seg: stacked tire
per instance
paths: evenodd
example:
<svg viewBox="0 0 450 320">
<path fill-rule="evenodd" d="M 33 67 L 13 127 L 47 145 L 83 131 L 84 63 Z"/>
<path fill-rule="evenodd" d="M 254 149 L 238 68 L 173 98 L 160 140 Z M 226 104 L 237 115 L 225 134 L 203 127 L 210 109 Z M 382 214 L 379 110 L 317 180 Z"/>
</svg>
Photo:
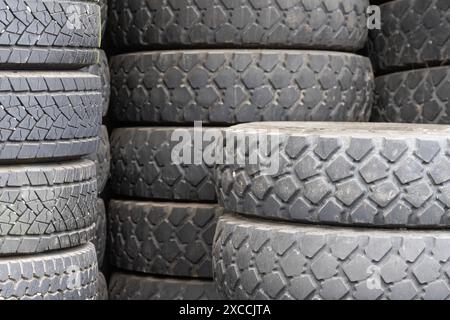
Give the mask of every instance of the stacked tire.
<svg viewBox="0 0 450 320">
<path fill-rule="evenodd" d="M 369 120 L 373 96 L 373 74 L 370 60 L 354 53 L 365 45 L 367 38 L 365 11 L 369 1 L 354 0 L 310 1 L 247 0 L 229 1 L 160 0 L 151 2 L 142 0 L 114 0 L 109 3 L 111 42 L 116 49 L 138 52 L 119 55 L 111 59 L 111 112 L 116 121 L 123 127 L 114 131 L 111 138 L 112 166 L 111 185 L 114 193 L 127 200 L 113 200 L 110 204 L 110 233 L 112 245 L 111 260 L 122 272 L 113 275 L 110 285 L 110 294 L 113 299 L 217 298 L 217 294 L 205 294 L 214 291 L 213 283 L 202 281 L 213 277 L 211 257 L 213 228 L 222 211 L 216 203 L 213 165 L 202 161 L 176 164 L 171 156 L 179 147 L 177 136 L 192 140 L 184 150 L 192 156 L 199 147 L 196 132 L 202 138 L 235 124 L 257 121 L 341 121 L 361 122 Z M 195 121 L 202 121 L 202 129 L 191 128 Z M 199 146 L 206 148 L 208 144 L 204 139 Z M 179 277 L 171 279 L 157 276 Z"/>
<path fill-rule="evenodd" d="M 95 163 L 83 158 L 95 151 L 98 144 L 102 105 L 101 82 L 99 77 L 88 72 L 84 68 L 97 63 L 99 58 L 100 28 L 100 7 L 95 1 L 37 0 L 31 2 L 20 0 L 1 0 L 0 45 L 0 111 L 1 115 L 0 144 L 0 207 L 0 299 L 98 299 L 101 294 L 98 283 L 98 268 L 95 247 L 90 243 L 95 232 L 97 185 Z"/>
</svg>

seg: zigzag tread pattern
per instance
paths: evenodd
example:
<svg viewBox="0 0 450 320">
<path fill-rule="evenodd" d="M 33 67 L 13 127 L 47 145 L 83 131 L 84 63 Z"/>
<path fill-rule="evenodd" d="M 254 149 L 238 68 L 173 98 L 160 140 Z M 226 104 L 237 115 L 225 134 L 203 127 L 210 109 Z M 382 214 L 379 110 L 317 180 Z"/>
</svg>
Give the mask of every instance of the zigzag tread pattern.
<svg viewBox="0 0 450 320">
<path fill-rule="evenodd" d="M 201 280 L 190 280 L 171 278 L 158 278 L 150 276 L 136 275 L 115 272 L 112 276 L 109 287 L 109 296 L 111 300 L 200 300 L 219 300 L 220 298 L 217 292 L 214 282 Z"/>
<path fill-rule="evenodd" d="M 372 120 L 379 122 L 416 123 L 450 124 L 450 67 L 436 67 L 427 69 L 420 69 L 390 74 L 379 77 L 375 79 L 376 89 L 376 102 L 373 108 Z"/>
<path fill-rule="evenodd" d="M 425 125 L 418 128 L 414 125 L 396 124 L 355 124 L 305 123 L 258 123 L 236 126 L 228 130 L 229 134 L 241 132 L 255 141 L 256 134 L 260 137 L 271 135 L 279 137 L 274 142 L 279 153 L 268 154 L 263 149 L 258 164 L 244 165 L 217 165 L 215 178 L 219 201 L 227 210 L 256 216 L 316 223 L 354 225 L 434 228 L 450 226 L 450 144 L 448 128 L 436 125 Z M 276 172 L 269 172 L 267 166 L 261 164 L 272 162 L 278 165 Z M 238 155 L 248 150 L 235 149 Z"/>
<path fill-rule="evenodd" d="M 229 299 L 253 300 L 268 299 L 307 300 L 311 299 L 318 300 L 411 300 L 415 299 L 438 300 L 450 299 L 449 277 L 450 273 L 450 237 L 447 232 L 435 231 L 385 231 L 362 229 L 342 229 L 289 224 L 251 220 L 232 215 L 225 215 L 219 221 L 213 249 L 215 280 L 220 294 Z"/>
<path fill-rule="evenodd" d="M 213 168 L 203 162 L 199 164 L 176 164 L 172 161 L 172 150 L 180 141 L 172 141 L 171 136 L 175 130 L 180 129 L 185 133 L 189 133 L 191 140 L 194 136 L 193 128 L 166 128 L 162 127 L 156 128 L 123 128 L 114 130 L 111 137 L 111 178 L 110 182 L 112 191 L 118 195 L 155 199 L 197 201 L 216 201 L 213 178 Z M 191 157 L 194 152 L 191 147 Z M 190 158 L 191 163 L 196 159 Z"/>
<path fill-rule="evenodd" d="M 186 277 L 212 278 L 212 259 L 211 255 L 212 243 L 217 221 L 222 211 L 217 205 L 182 203 L 163 203 L 111 200 L 109 208 L 109 237 L 111 241 L 111 264 L 121 269 L 160 275 Z"/>
<path fill-rule="evenodd" d="M 72 162 L 37 165 L 2 167 L 0 171 L 0 255 L 24 253 L 35 253 L 58 249 L 73 247 L 90 241 L 93 237 L 95 229 L 95 210 L 94 205 L 97 194 L 95 175 L 95 163 L 86 160 Z"/>
<path fill-rule="evenodd" d="M 0 260 L 0 300 L 85 300 L 96 299 L 97 295 L 97 285 L 98 269 L 94 246 L 90 243 L 80 247 L 68 250 L 27 257 L 13 257 Z"/>
<path fill-rule="evenodd" d="M 373 57 L 373 61 L 377 69 L 384 71 L 394 70 L 400 68 L 408 68 L 411 66 L 417 66 L 438 65 L 448 63 L 450 59 L 450 21 L 448 18 L 448 13 L 450 9 L 450 3 L 445 0 L 396 0 L 381 5 L 381 30 L 373 30 L 371 33 L 371 40 L 374 46 Z"/>
<path fill-rule="evenodd" d="M 189 0 L 185 1 L 175 0 L 164 0 L 155 2 L 140 0 L 112 0 L 110 4 L 110 14 L 109 18 L 113 44 L 118 47 L 143 48 L 180 46 L 189 47 L 224 47 L 228 46 L 312 48 L 317 49 L 335 49 L 345 51 L 355 51 L 363 47 L 367 37 L 365 9 L 368 5 L 368 0 L 212 0 Z"/>
<path fill-rule="evenodd" d="M 374 78 L 370 61 L 364 57 L 352 54 L 312 51 L 292 51 L 288 53 L 277 50 L 221 50 L 207 51 L 199 50 L 186 52 L 176 51 L 119 55 L 113 58 L 111 64 L 112 84 L 112 107 L 115 118 L 119 121 L 157 123 L 191 123 L 195 121 L 217 124 L 230 124 L 260 121 L 368 121 L 373 97 Z"/>
</svg>

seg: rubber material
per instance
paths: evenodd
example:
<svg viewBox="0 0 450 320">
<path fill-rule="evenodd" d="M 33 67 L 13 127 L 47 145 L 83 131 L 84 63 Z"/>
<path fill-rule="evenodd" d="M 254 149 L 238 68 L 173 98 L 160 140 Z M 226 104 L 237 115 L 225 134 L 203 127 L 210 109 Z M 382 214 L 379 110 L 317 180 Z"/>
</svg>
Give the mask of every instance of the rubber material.
<svg viewBox="0 0 450 320">
<path fill-rule="evenodd" d="M 100 15 L 100 7 L 96 1 L 41 0 L 0 0 L 0 14 L 1 18 L 0 25 L 0 61 L 2 67 L 27 68 L 25 67 L 41 68 L 69 66 L 73 67 L 93 64 L 98 61 L 98 53 L 91 49 L 100 46 L 100 31 L 101 26 Z"/>
<path fill-rule="evenodd" d="M 175 203 L 165 203 L 111 200 L 109 207 L 109 237 L 111 241 L 110 259 L 111 264 L 121 269 L 168 276 L 212 278 L 211 249 L 217 220 L 222 212 L 221 208 L 213 204 Z"/>
<path fill-rule="evenodd" d="M 106 210 L 105 205 L 103 199 L 98 198 L 96 202 L 96 222 L 95 235 L 92 241 L 96 249 L 97 259 L 99 267 L 102 267 L 104 259 L 106 249 L 107 235 L 107 223 Z"/>
<path fill-rule="evenodd" d="M 0 71 L 0 160 L 13 160 L 17 161 L 42 159 L 59 159 L 85 155 L 96 150 L 101 122 L 101 104 L 100 81 L 99 77 L 78 71 L 68 72 L 40 72 L 30 71 L 26 72 Z"/>
<path fill-rule="evenodd" d="M 450 161 L 447 156 L 450 130 L 447 126 L 432 125 L 333 123 L 279 122 L 241 125 L 228 129 L 228 133 L 240 134 L 251 140 L 270 135 L 280 138 L 272 142 L 272 146 L 279 146 L 279 153 L 273 152 L 271 157 L 263 156 L 263 160 L 251 165 L 227 164 L 217 166 L 216 177 L 219 201 L 227 210 L 262 217 L 317 223 L 390 227 L 446 228 L 450 227 Z M 272 172 L 263 164 L 272 160 Z M 236 153 L 241 154 L 246 150 L 239 148 Z M 267 154 L 267 149 L 261 149 L 261 155 Z"/>
<path fill-rule="evenodd" d="M 111 160 L 110 147 L 109 137 L 108 132 L 106 126 L 102 126 L 100 133 L 100 140 L 98 145 L 97 152 L 91 154 L 88 158 L 96 163 L 98 191 L 100 195 L 103 191 L 106 185 L 110 175 L 110 164 Z"/>
<path fill-rule="evenodd" d="M 450 25 L 450 21 L 448 18 L 448 13 L 450 9 L 450 2 L 441 0 L 395 0 L 381 5 L 381 30 L 373 30 L 371 33 L 371 38 L 374 45 L 374 62 L 377 68 L 382 71 L 386 71 L 400 69 L 409 69 L 413 66 L 435 66 L 450 62 L 450 39 L 449 35 Z"/>
<path fill-rule="evenodd" d="M 108 16 L 108 0 L 99 0 L 100 9 L 101 17 L 101 33 L 103 37 L 105 34 L 107 24 Z"/>
<path fill-rule="evenodd" d="M 184 124 L 199 121 L 214 124 L 231 124 L 256 121 L 305 121 L 368 121 L 372 105 L 374 80 L 371 64 L 368 58 L 352 54 L 321 51 L 238 50 L 198 50 L 196 51 L 170 51 L 127 54 L 114 57 L 111 62 L 112 76 L 112 107 L 115 118 L 120 122 L 145 123 L 171 123 Z"/>
<path fill-rule="evenodd" d="M 377 101 L 374 106 L 372 120 L 381 122 L 416 123 L 450 124 L 450 67 L 434 67 L 436 68 L 422 69 L 394 73 L 376 78 L 376 85 Z"/>
<path fill-rule="evenodd" d="M 0 259 L 0 300 L 93 300 L 97 298 L 97 284 L 98 270 L 94 246 L 90 243 L 79 247 L 68 250 L 32 256 L 24 256 L 4 258 Z"/>
<path fill-rule="evenodd" d="M 172 160 L 172 149 L 180 145 L 179 138 L 171 140 L 174 132 L 189 135 L 186 142 L 193 143 L 194 135 L 194 129 L 190 127 L 173 128 L 169 127 L 149 128 L 124 128 L 114 130 L 111 137 L 111 178 L 110 183 L 112 192 L 118 195 L 144 198 L 149 199 L 158 199 L 188 201 L 216 201 L 216 195 L 214 189 L 212 164 L 207 166 L 203 161 L 199 164 L 174 164 Z M 215 129 L 203 129 L 203 134 L 208 130 L 217 130 Z M 192 146 L 190 150 L 192 155 L 194 150 Z M 195 160 L 191 158 L 191 163 Z"/>
<path fill-rule="evenodd" d="M 99 272 L 98 275 L 98 299 L 96 300 L 102 300 L 104 301 L 109 300 L 108 295 L 108 289 L 107 282 L 103 274 L 104 273 Z"/>
<path fill-rule="evenodd" d="M 217 292 L 215 285 L 212 281 L 163 278 L 158 278 L 150 276 L 140 275 L 136 275 L 121 273 L 114 273 L 111 278 L 109 288 L 109 294 L 110 300 L 193 300 L 219 300 L 220 298 Z"/>
<path fill-rule="evenodd" d="M 99 50 L 99 63 L 86 68 L 83 70 L 89 72 L 92 74 L 99 76 L 101 81 L 102 102 L 102 113 L 103 117 L 107 115 L 108 110 L 110 102 L 111 87 L 110 85 L 111 81 L 109 64 L 108 59 L 106 54 L 103 50 Z"/>
<path fill-rule="evenodd" d="M 367 37 L 365 10 L 369 0 L 301 0 L 287 1 L 271 0 L 259 1 L 247 0 L 227 1 L 217 0 L 203 1 L 186 0 L 188 1 L 164 0 L 150 2 L 142 0 L 112 0 L 110 4 L 110 28 L 113 44 L 117 47 L 138 49 L 160 47 L 187 47 L 269 47 L 331 49 L 350 51 L 355 51 L 363 47 Z"/>
<path fill-rule="evenodd" d="M 93 238 L 95 230 L 95 210 L 94 205 L 97 193 L 94 162 L 86 160 L 80 160 L 71 162 L 47 164 L 4 166 L 0 167 L 0 255 L 27 253 L 35 253 L 77 246 L 86 243 Z"/>
<path fill-rule="evenodd" d="M 385 299 L 396 300 L 427 299 L 431 300 L 450 299 L 450 289 L 448 283 L 448 273 L 450 265 L 450 236 L 448 232 L 432 231 L 388 231 L 348 228 L 329 228 L 249 220 L 231 215 L 225 215 L 219 221 L 213 251 L 216 284 L 220 293 L 227 299 L 285 299 L 366 300 Z"/>
</svg>

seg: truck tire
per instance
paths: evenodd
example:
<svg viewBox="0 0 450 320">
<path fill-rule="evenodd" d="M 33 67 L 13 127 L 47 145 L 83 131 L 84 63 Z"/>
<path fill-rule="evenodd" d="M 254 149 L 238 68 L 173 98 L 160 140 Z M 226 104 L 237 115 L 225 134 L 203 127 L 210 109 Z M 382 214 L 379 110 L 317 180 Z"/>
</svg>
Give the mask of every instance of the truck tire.
<svg viewBox="0 0 450 320">
<path fill-rule="evenodd" d="M 201 121 L 210 124 L 232 124 L 259 121 L 368 121 L 372 104 L 374 80 L 370 59 L 355 54 L 313 51 L 245 50 L 197 50 L 195 51 L 171 51 L 136 53 L 116 56 L 111 60 L 112 80 L 112 107 L 114 116 L 119 122 L 159 124 L 166 123 L 186 124 Z"/>
<path fill-rule="evenodd" d="M 372 30 L 371 37 L 374 47 L 374 62 L 376 66 L 381 72 L 394 71 L 400 69 L 408 69 L 419 66 L 437 66 L 450 62 L 450 39 L 449 35 L 450 23 L 448 16 L 450 5 L 449 1 L 433 0 L 395 0 L 381 5 L 381 30 Z"/>
<path fill-rule="evenodd" d="M 100 81 L 99 77 L 80 71 L 65 72 L 59 71 L 46 72 L 24 71 L 0 71 L 0 103 L 2 107 L 0 111 L 0 161 L 13 160 L 17 162 L 31 160 L 50 160 L 69 158 L 86 155 L 95 151 L 98 143 L 98 134 L 101 124 L 101 104 Z"/>
<path fill-rule="evenodd" d="M 98 63 L 88 67 L 84 69 L 94 75 L 99 76 L 101 81 L 102 105 L 102 113 L 103 117 L 106 116 L 108 111 L 110 100 L 111 89 L 110 84 L 111 80 L 110 75 L 110 71 L 108 59 L 106 54 L 103 50 L 99 50 L 99 61 Z"/>
<path fill-rule="evenodd" d="M 107 236 L 106 207 L 105 209 L 104 199 L 98 198 L 96 202 L 96 222 L 95 235 L 92 241 L 96 249 L 97 259 L 99 267 L 102 267 L 106 250 Z"/>
<path fill-rule="evenodd" d="M 213 163 L 209 164 L 201 162 L 195 165 L 191 156 L 192 164 L 175 164 L 171 157 L 173 149 L 180 145 L 179 140 L 172 141 L 172 135 L 176 132 L 189 135 L 187 143 L 193 143 L 194 131 L 193 127 L 156 127 L 150 128 L 143 127 L 139 128 L 123 128 L 114 130 L 111 139 L 111 178 L 110 183 L 112 192 L 117 195 L 159 200 L 173 200 L 203 202 L 211 202 L 216 200 L 213 178 Z M 215 132 L 220 129 L 204 129 L 200 133 Z M 189 150 L 194 153 L 192 146 Z"/>
<path fill-rule="evenodd" d="M 103 192 L 110 175 L 110 160 L 111 162 L 110 145 L 108 131 L 106 127 L 102 125 L 99 138 L 101 138 L 98 145 L 97 152 L 91 154 L 88 158 L 96 163 L 97 181 L 99 195 Z"/>
<path fill-rule="evenodd" d="M 4 67 L 37 68 L 47 69 L 52 68 L 75 68 L 97 63 L 98 59 L 98 53 L 94 48 L 100 47 L 101 30 L 100 7 L 95 0 L 78 1 L 62 0 L 36 0 L 32 1 L 22 0 L 0 0 L 0 13 L 1 17 L 0 26 L 0 62 Z"/>
<path fill-rule="evenodd" d="M 211 248 L 217 220 L 222 211 L 218 205 L 212 204 L 177 203 L 167 203 L 111 200 L 109 207 L 109 236 L 111 243 L 111 264 L 118 268 L 125 270 L 168 276 L 189 277 L 212 278 Z"/>
<path fill-rule="evenodd" d="M 305 300 L 313 299 L 336 300 L 370 300 L 383 299 L 396 300 L 425 299 L 429 300 L 450 299 L 450 291 L 447 274 L 450 266 L 450 234 L 446 231 L 416 231 L 318 227 L 307 225 L 284 224 L 266 221 L 251 220 L 232 215 L 224 215 L 219 221 L 213 249 L 215 280 L 219 293 L 227 299 L 238 300 L 284 299 Z"/>
<path fill-rule="evenodd" d="M 1 210 L 0 215 L 0 255 L 28 254 L 72 247 L 84 244 L 93 238 L 95 230 L 95 201 L 97 194 L 95 174 L 95 164 L 87 159 L 62 163 L 4 166 L 0 168 L 0 176 L 1 180 L 0 193 Z"/>
<path fill-rule="evenodd" d="M 111 279 L 109 289 L 109 294 L 110 300 L 190 300 L 194 301 L 201 300 L 218 300 L 220 299 L 213 281 L 201 280 L 169 278 L 161 278 L 145 275 L 136 275 L 121 273 L 114 273 Z"/>
<path fill-rule="evenodd" d="M 440 124 L 450 124 L 450 67 L 445 66 L 424 69 L 420 69 L 394 73 L 382 76 L 376 78 L 376 92 L 377 100 L 374 106 L 372 120 L 378 122 L 415 123 Z"/>
<path fill-rule="evenodd" d="M 431 125 L 336 123 L 304 122 L 278 123 L 274 122 L 239 125 L 226 130 L 232 147 L 231 133 L 254 141 L 265 137 L 277 147 L 269 157 L 263 156 L 257 164 L 226 164 L 217 166 L 215 177 L 219 201 L 227 211 L 262 217 L 319 224 L 376 226 L 383 227 L 448 228 L 450 224 L 450 161 L 447 153 L 450 130 L 447 126 Z M 237 154 L 244 153 L 243 149 L 235 148 Z M 267 154 L 267 150 L 259 150 L 261 155 Z M 264 165 L 272 161 L 272 168 Z"/>
<path fill-rule="evenodd" d="M 0 300 L 92 300 L 97 299 L 97 285 L 98 269 L 94 246 L 89 243 L 80 247 L 33 256 L 17 256 L 0 259 Z"/>
<path fill-rule="evenodd" d="M 179 1 L 163 0 L 150 2 L 143 0 L 112 0 L 110 4 L 110 24 L 113 44 L 120 48 L 146 49 L 179 47 L 183 48 L 222 47 L 297 48 L 329 49 L 347 51 L 355 51 L 363 47 L 367 38 L 367 33 L 365 12 L 369 0 L 309 0 L 287 1 L 268 0 L 264 1 L 241 0 L 224 2 L 220 0 L 202 1 Z"/>
</svg>

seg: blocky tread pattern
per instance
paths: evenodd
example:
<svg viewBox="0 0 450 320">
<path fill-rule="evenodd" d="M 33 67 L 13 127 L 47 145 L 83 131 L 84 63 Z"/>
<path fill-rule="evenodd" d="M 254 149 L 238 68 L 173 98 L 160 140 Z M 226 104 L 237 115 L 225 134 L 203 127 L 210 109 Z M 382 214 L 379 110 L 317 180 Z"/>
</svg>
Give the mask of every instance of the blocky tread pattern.
<svg viewBox="0 0 450 320">
<path fill-rule="evenodd" d="M 272 123 L 273 127 L 267 127 L 263 124 L 240 125 L 229 129 L 229 133 L 247 132 L 246 137 L 274 135 L 279 137 L 279 155 L 275 153 L 269 157 L 263 156 L 256 165 L 225 164 L 217 166 L 215 177 L 219 202 L 229 211 L 277 219 L 330 224 L 433 228 L 450 226 L 450 175 L 449 128 L 433 125 L 419 127 L 413 125 L 375 124 L 337 124 L 317 123 Z M 278 171 L 269 173 L 268 167 L 259 164 L 278 160 Z M 240 155 L 244 151 L 237 148 L 236 153 Z M 277 134 L 273 128 L 283 130 Z"/>
<path fill-rule="evenodd" d="M 200 51 L 184 51 L 152 52 L 115 56 L 111 61 L 112 93 L 112 108 L 115 119 L 122 122 L 143 123 L 191 123 L 195 121 L 216 124 L 230 124 L 259 121 L 368 121 L 372 105 L 374 80 L 371 64 L 368 58 L 352 54 L 314 51 L 292 51 L 288 53 L 274 50 L 224 50 Z"/>
<path fill-rule="evenodd" d="M 111 241 L 111 264 L 121 269 L 160 275 L 186 277 L 212 278 L 212 260 L 211 253 L 214 234 L 218 218 L 222 212 L 218 205 L 183 203 L 166 203 L 111 200 L 109 208 L 109 237 Z"/>
<path fill-rule="evenodd" d="M 238 0 L 234 1 L 224 0 L 195 1 L 165 0 L 151 2 L 143 0 L 112 0 L 110 4 L 110 24 L 113 44 L 117 47 L 137 48 L 172 47 L 226 47 L 230 46 L 249 47 L 280 47 L 326 49 L 340 49 L 346 51 L 355 51 L 363 47 L 367 37 L 365 10 L 369 0 Z"/>
<path fill-rule="evenodd" d="M 208 165 L 203 162 L 199 164 L 176 164 L 172 161 L 172 149 L 179 144 L 178 140 L 172 141 L 173 130 L 182 130 L 190 135 L 192 140 L 194 136 L 193 127 L 166 128 L 162 127 L 156 128 L 123 128 L 114 130 L 111 137 L 111 176 L 110 183 L 112 192 L 118 195 L 151 199 L 157 199 L 191 201 L 216 201 L 216 195 L 214 189 L 212 164 Z"/>
<path fill-rule="evenodd" d="M 0 255 L 41 252 L 78 246 L 89 241 L 93 238 L 95 230 L 95 204 L 97 193 L 94 162 L 86 160 L 72 162 L 49 164 L 4 167 L 0 168 L 1 181 L 0 186 Z"/>
<path fill-rule="evenodd" d="M 371 33 L 371 40 L 374 46 L 373 58 L 376 68 L 382 71 L 394 70 L 400 68 L 409 68 L 412 66 L 438 65 L 450 62 L 450 21 L 448 18 L 448 13 L 450 9 L 450 2 L 446 0 L 396 0 L 381 5 L 381 30 L 373 30 Z"/>
<path fill-rule="evenodd" d="M 450 67 L 436 67 L 434 68 L 420 69 L 390 74 L 376 78 L 376 103 L 374 104 L 372 120 L 378 122 L 415 123 L 450 124 Z"/>
<path fill-rule="evenodd" d="M 0 300 L 93 300 L 97 298 L 97 284 L 98 270 L 94 246 L 90 243 L 79 247 L 68 250 L 34 256 L 11 257 L 7 259 L 0 260 Z"/>
<path fill-rule="evenodd" d="M 382 231 L 362 229 L 336 228 L 321 228 L 312 226 L 288 224 L 250 220 L 227 214 L 219 220 L 213 251 L 216 284 L 220 294 L 228 299 L 255 300 L 264 299 L 323 300 L 374 300 L 378 299 L 401 300 L 425 299 L 434 300 L 450 299 L 449 275 L 450 269 L 450 235 L 443 231 Z"/>
<path fill-rule="evenodd" d="M 199 280 L 191 280 L 171 278 L 158 278 L 150 276 L 126 274 L 122 273 L 114 273 L 110 281 L 109 288 L 109 294 L 110 300 L 189 300 L 193 301 L 202 300 L 219 300 L 220 298 L 217 292 L 216 287 L 213 281 Z"/>
</svg>

